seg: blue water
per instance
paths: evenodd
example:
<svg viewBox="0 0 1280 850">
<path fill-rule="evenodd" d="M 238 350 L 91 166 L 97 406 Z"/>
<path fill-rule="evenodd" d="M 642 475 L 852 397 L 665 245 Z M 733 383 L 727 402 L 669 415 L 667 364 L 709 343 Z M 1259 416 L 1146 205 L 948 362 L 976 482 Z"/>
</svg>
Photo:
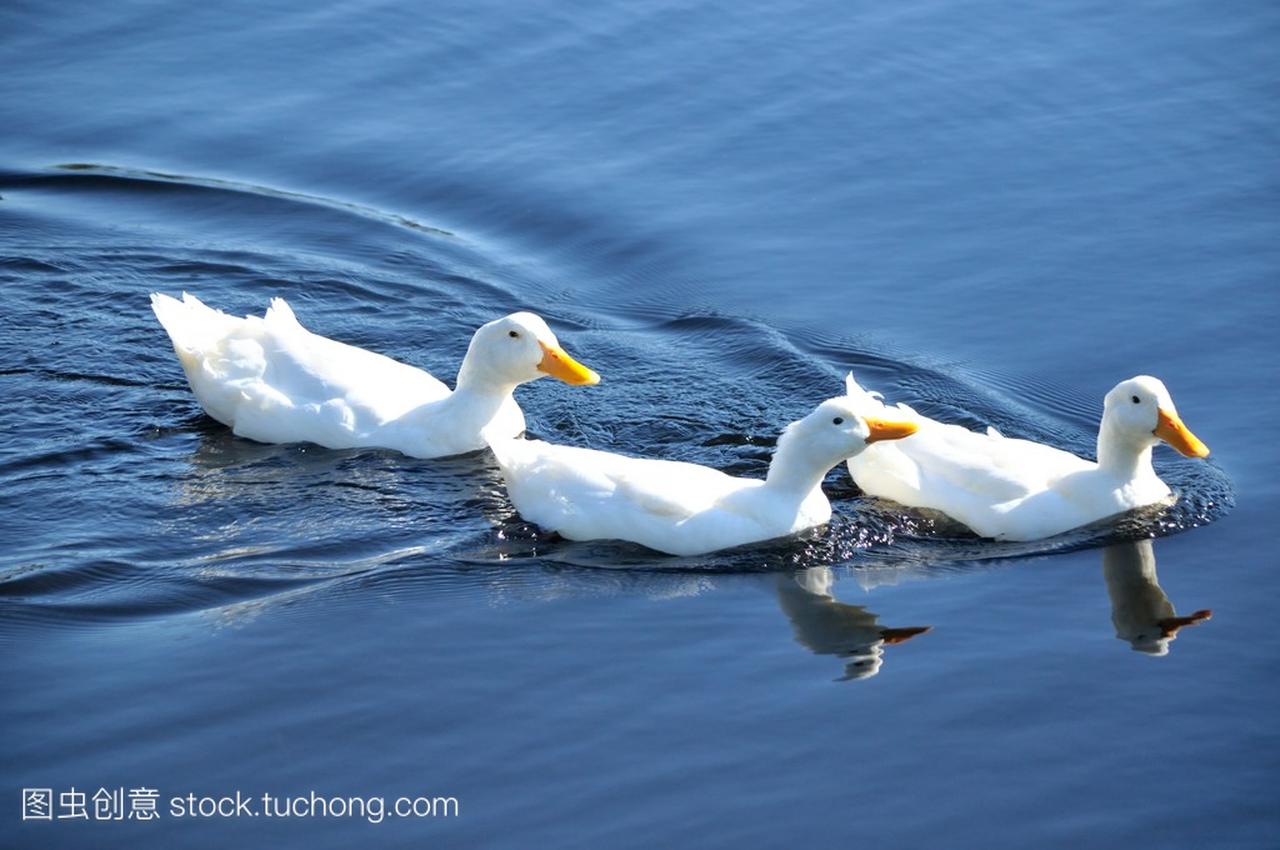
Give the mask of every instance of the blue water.
<svg viewBox="0 0 1280 850">
<path fill-rule="evenodd" d="M 346 3 L 9 2 L 0 12 L 0 645 L 0 846 L 49 848 L 121 846 L 868 847 L 1274 847 L 1280 845 L 1280 640 L 1270 615 L 1280 584 L 1274 549 L 1280 242 L 1279 6 L 1267 2 L 859 3 Z M 1157 467 L 1181 494 L 1173 509 L 1031 545 L 989 544 L 862 497 L 840 469 L 827 478 L 836 513 L 829 528 L 797 540 L 687 560 L 613 544 L 565 544 L 519 521 L 486 453 L 429 463 L 382 452 L 257 445 L 232 436 L 197 407 L 146 296 L 185 289 L 230 312 L 261 312 L 270 296 L 285 295 L 308 327 L 452 377 L 474 327 L 511 309 L 535 309 L 605 382 L 589 390 L 541 382 L 518 391 L 534 434 L 564 442 L 702 462 L 760 476 L 779 428 L 838 390 L 845 371 L 934 415 L 1090 453 L 1102 396 L 1119 379 L 1146 372 L 1165 379 L 1186 422 L 1214 451 L 1205 463 L 1157 450 Z M 170 798 L 248 794 L 457 798 L 458 817 L 174 818 Z M 156 820 L 21 820 L 21 788 L 158 790 Z M 1174 614 L 1200 621 L 1164 637 L 1156 621 Z"/>
</svg>

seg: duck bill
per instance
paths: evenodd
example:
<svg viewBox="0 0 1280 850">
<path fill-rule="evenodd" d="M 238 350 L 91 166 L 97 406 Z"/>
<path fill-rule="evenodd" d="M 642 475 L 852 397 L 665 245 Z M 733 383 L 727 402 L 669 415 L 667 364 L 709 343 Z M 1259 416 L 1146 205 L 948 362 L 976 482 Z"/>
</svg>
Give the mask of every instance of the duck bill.
<svg viewBox="0 0 1280 850">
<path fill-rule="evenodd" d="M 869 428 L 870 432 L 865 442 L 869 444 L 877 441 L 901 439 L 916 433 L 918 426 L 916 422 L 902 421 L 890 421 L 871 418 L 866 418 L 865 421 Z"/>
<path fill-rule="evenodd" d="M 1153 434 L 1187 457 L 1203 458 L 1210 454 L 1210 449 L 1185 426 L 1176 414 L 1161 407 L 1158 411 L 1158 423 Z"/>
<path fill-rule="evenodd" d="M 593 370 L 578 362 L 557 345 L 538 341 L 544 354 L 537 367 L 537 369 L 570 385 L 593 385 L 600 383 L 600 376 Z"/>
</svg>

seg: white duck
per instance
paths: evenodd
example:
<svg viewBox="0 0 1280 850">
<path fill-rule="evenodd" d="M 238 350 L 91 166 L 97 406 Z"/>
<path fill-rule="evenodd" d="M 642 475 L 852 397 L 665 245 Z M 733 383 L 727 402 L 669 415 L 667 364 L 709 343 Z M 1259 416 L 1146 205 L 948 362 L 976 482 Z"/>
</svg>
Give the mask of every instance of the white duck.
<svg viewBox="0 0 1280 850">
<path fill-rule="evenodd" d="M 635 542 L 665 553 L 688 556 L 789 535 L 828 522 L 831 507 L 820 486 L 828 470 L 875 441 L 906 437 L 916 429 L 912 424 L 859 417 L 849 399 L 837 398 L 823 402 L 808 416 L 790 425 L 779 438 L 766 480 L 733 477 L 716 470 L 691 463 L 636 458 L 595 450 L 517 439 L 491 441 L 513 503 L 524 518 L 572 540 L 615 539 Z"/>
<path fill-rule="evenodd" d="M 898 417 L 919 424 L 919 434 L 904 443 L 874 447 L 850 459 L 848 468 L 858 486 L 866 493 L 914 507 L 937 509 L 984 537 L 1017 541 L 1042 539 L 1140 507 L 1165 501 L 1172 493 L 1152 468 L 1152 449 L 1161 439 L 1188 457 L 1206 457 L 1210 450 L 1184 426 L 1164 385 L 1153 377 L 1139 376 L 1120 383 L 1107 394 L 1098 439 L 1098 462 L 1088 461 L 1064 451 L 1027 440 L 1003 437 L 994 428 L 982 433 L 928 419 L 902 404 L 889 406 L 859 386 L 850 373 L 845 382 L 855 410 L 865 415 Z"/>
<path fill-rule="evenodd" d="M 283 299 L 274 298 L 264 317 L 236 318 L 211 308 L 185 292 L 181 301 L 159 293 L 152 295 L 152 309 L 168 333 L 194 393 L 208 415 L 232 428 L 237 435 L 268 443 L 312 442 L 329 448 L 382 447 L 425 459 L 484 449 L 487 437 L 512 437 L 524 432 L 524 417 L 512 394 L 516 386 L 549 375 L 575 385 L 599 383 L 598 375 L 566 354 L 544 321 L 532 313 L 518 312 L 485 324 L 475 332 L 460 369 L 454 391 L 427 372 L 376 353 L 323 337 L 304 329 Z"/>
</svg>

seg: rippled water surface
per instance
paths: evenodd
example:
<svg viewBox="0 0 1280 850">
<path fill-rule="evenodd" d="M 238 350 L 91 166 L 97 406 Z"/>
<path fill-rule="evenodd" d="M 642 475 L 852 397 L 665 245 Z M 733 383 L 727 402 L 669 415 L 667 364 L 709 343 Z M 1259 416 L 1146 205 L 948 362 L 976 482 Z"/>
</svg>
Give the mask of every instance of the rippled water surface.
<svg viewBox="0 0 1280 850">
<path fill-rule="evenodd" d="M 0 11 L 0 506 L 1 845 L 7 846 L 830 846 L 1275 847 L 1280 841 L 1280 702 L 1274 549 L 1280 229 L 1276 160 L 1279 14 L 1273 4 L 1141 3 L 682 3 L 206 4 L 132 0 L 115 4 L 11 5 Z M 935 416 L 1092 454 L 1103 393 L 1134 373 L 1161 375 L 1212 458 L 1199 463 L 1158 448 L 1156 466 L 1180 495 L 1175 506 L 1033 544 L 994 544 L 861 495 L 841 468 L 828 477 L 833 523 L 798 539 L 683 560 L 616 543 L 569 544 L 519 521 L 488 453 L 425 462 L 383 451 L 252 444 L 200 412 L 147 297 L 185 290 L 240 315 L 284 295 L 308 328 L 452 377 L 476 325 L 515 309 L 535 309 L 605 382 L 587 389 L 541 381 L 517 391 L 537 437 L 763 475 L 779 428 L 840 390 L 844 373 Z M 244 795 L 455 796 L 459 818 L 174 818 L 170 797 Z M 21 788 L 159 790 L 159 819 L 22 821 Z"/>
</svg>

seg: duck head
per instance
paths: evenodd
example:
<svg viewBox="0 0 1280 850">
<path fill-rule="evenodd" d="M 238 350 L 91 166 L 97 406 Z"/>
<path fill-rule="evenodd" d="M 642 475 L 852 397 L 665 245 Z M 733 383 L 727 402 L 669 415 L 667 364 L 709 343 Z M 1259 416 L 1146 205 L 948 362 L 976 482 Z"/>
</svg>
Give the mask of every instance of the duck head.
<svg viewBox="0 0 1280 850">
<path fill-rule="evenodd" d="M 1110 391 L 1104 399 L 1103 433 L 1110 432 L 1110 440 L 1130 444 L 1139 449 L 1149 447 L 1160 441 L 1164 441 L 1185 456 L 1200 458 L 1208 456 L 1211 450 L 1182 423 L 1167 388 L 1160 380 L 1149 376 L 1139 376 L 1122 382 Z"/>
<path fill-rule="evenodd" d="M 571 385 L 591 385 L 599 383 L 600 377 L 596 372 L 580 363 L 564 351 L 554 334 L 542 318 L 530 312 L 516 312 L 485 324 L 475 332 L 458 375 L 458 387 L 482 383 L 501 388 L 508 388 L 550 375 Z"/>
<path fill-rule="evenodd" d="M 794 430 L 797 441 L 802 442 L 808 455 L 827 469 L 861 452 L 869 445 L 878 441 L 900 439 L 915 433 L 918 427 L 916 422 L 881 419 L 863 416 L 858 413 L 853 402 L 848 397 L 838 397 L 823 402 L 812 413 L 795 423 L 788 429 L 788 433 Z"/>
<path fill-rule="evenodd" d="M 769 474 L 769 480 L 784 484 L 789 482 L 804 490 L 816 486 L 831 468 L 862 451 L 874 442 L 904 438 L 916 432 L 918 426 L 915 422 L 873 418 L 860 415 L 852 399 L 842 396 L 822 402 L 812 413 L 788 426 L 779 439 Z"/>
</svg>

